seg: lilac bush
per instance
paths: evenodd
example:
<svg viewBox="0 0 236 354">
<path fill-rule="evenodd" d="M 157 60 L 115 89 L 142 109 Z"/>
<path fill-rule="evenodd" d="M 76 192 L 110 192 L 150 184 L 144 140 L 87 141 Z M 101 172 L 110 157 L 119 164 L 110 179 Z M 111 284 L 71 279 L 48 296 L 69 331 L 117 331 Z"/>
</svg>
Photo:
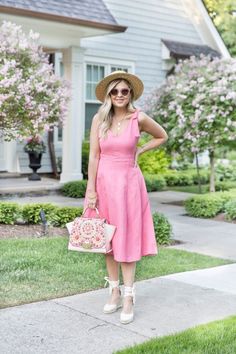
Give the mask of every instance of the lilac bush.
<svg viewBox="0 0 236 354">
<path fill-rule="evenodd" d="M 214 151 L 220 145 L 228 143 L 236 139 L 236 60 L 215 58 L 213 60 L 208 56 L 201 55 L 200 58 L 193 57 L 182 61 L 176 66 L 175 74 L 168 77 L 165 84 L 160 88 L 155 89 L 146 100 L 146 105 L 145 110 L 167 130 L 169 137 L 169 145 L 173 151 L 183 154 L 191 152 L 195 154 L 208 150 L 210 159 L 211 167 L 210 190 L 215 191 L 214 178 Z"/>
<path fill-rule="evenodd" d="M 5 140 L 19 139 L 21 140 L 30 136 L 34 137 L 48 130 L 53 126 L 63 123 L 67 112 L 67 105 L 69 98 L 69 83 L 54 75 L 53 70 L 53 66 L 48 61 L 48 55 L 43 52 L 42 48 L 39 44 L 39 34 L 31 31 L 26 36 L 21 27 L 13 23 L 4 21 L 0 29 L 0 132 Z"/>
</svg>

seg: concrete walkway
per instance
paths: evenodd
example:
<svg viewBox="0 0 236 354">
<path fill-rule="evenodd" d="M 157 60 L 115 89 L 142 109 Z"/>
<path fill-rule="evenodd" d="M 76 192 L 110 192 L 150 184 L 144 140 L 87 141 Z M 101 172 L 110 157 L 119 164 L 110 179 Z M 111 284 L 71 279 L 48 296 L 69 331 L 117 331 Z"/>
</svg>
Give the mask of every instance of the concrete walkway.
<svg viewBox="0 0 236 354">
<path fill-rule="evenodd" d="M 205 323 L 236 314 L 236 263 L 223 266 L 202 270 L 174 274 L 142 281 L 136 283 L 135 321 L 127 325 L 120 324 L 119 319 L 120 310 L 114 314 L 106 315 L 101 312 L 108 293 L 108 289 L 101 289 L 81 294 L 4 309 L 0 310 L 0 352 L 4 354 L 16 353 L 27 354 L 49 353 L 66 354 L 112 353 L 120 349 L 143 342 L 151 338 L 181 331 L 199 324 Z M 168 217 L 173 226 L 174 238 L 185 242 L 173 247 L 229 259 L 236 260 L 236 225 L 216 221 L 197 219 L 186 216 L 183 207 L 163 203 L 184 200 L 189 194 L 170 191 L 149 193 L 152 211 L 158 210 Z M 83 199 L 74 199 L 55 196 L 33 198 L 32 202 L 47 201 L 54 202 L 60 205 L 83 205 Z M 22 199 L 14 198 L 20 202 L 30 202 L 27 198 Z"/>
<path fill-rule="evenodd" d="M 0 349 L 1 353 L 6 354 L 18 353 L 23 354 L 36 354 L 40 353 L 61 354 L 69 353 L 94 354 L 99 353 L 110 354 L 117 350 L 143 342 L 149 339 L 181 331 L 194 326 L 236 314 L 236 283 L 232 281 L 236 276 L 236 265 L 234 264 L 204 270 L 182 273 L 136 282 L 135 321 L 127 325 L 120 324 L 119 319 L 120 310 L 113 314 L 107 315 L 102 313 L 102 308 L 108 295 L 108 289 L 102 289 L 77 295 L 4 309 L 0 311 L 0 334 L 1 340 Z"/>
<path fill-rule="evenodd" d="M 27 177 L 13 178 L 0 178 L 0 197 L 3 199 L 10 199 L 13 194 L 22 196 L 27 193 L 33 195 L 46 195 L 46 199 L 48 194 L 53 194 L 61 188 L 63 184 L 61 184 L 58 180 L 51 178 L 46 177 L 42 177 L 40 181 L 30 181 Z"/>
<path fill-rule="evenodd" d="M 156 210 L 167 216 L 173 227 L 174 238 L 183 242 L 183 243 L 172 247 L 174 248 L 189 251 L 226 259 L 235 260 L 236 262 L 236 224 L 231 223 L 191 217 L 187 216 L 184 207 L 174 205 L 164 204 L 163 203 L 174 201 L 183 200 L 190 195 L 187 193 L 182 193 L 169 191 L 167 192 L 158 192 L 148 193 L 153 211 Z"/>
</svg>

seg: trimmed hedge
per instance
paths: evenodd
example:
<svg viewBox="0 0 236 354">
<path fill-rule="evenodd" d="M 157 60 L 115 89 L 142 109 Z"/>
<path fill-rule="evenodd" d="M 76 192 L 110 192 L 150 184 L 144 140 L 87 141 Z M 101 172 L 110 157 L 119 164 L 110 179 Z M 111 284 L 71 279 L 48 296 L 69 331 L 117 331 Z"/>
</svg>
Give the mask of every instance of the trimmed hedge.
<svg viewBox="0 0 236 354">
<path fill-rule="evenodd" d="M 56 213 L 56 206 L 52 205 L 54 204 L 46 203 L 38 203 L 36 204 L 27 204 L 23 206 L 22 211 L 22 217 L 25 222 L 29 224 L 39 224 L 41 221 L 40 215 L 40 211 L 42 208 L 45 213 L 46 219 L 49 220 L 52 216 L 52 215 Z"/>
<path fill-rule="evenodd" d="M 0 205 L 0 223 L 7 224 L 14 224 L 21 213 L 21 207 L 17 203 L 9 202 L 1 202 Z"/>
<path fill-rule="evenodd" d="M 46 219 L 49 225 L 55 226 L 64 227 L 66 223 L 72 221 L 76 216 L 80 216 L 83 211 L 83 207 L 61 207 L 48 203 L 43 203 L 27 204 L 22 207 L 16 203 L 0 202 L 0 223 L 11 224 L 15 224 L 19 219 L 24 222 L 30 224 L 37 224 L 41 223 L 40 212 L 41 208 L 45 213 Z"/>
<path fill-rule="evenodd" d="M 212 217 L 213 217 L 219 213 L 225 211 L 225 207 L 226 203 L 236 196 L 235 193 L 227 192 L 217 192 L 213 193 L 209 193 L 202 195 L 198 195 L 188 198 L 184 203 L 185 209 L 190 216 L 207 218 Z"/>
<path fill-rule="evenodd" d="M 161 176 L 153 175 L 149 174 L 145 174 L 144 177 L 147 190 L 147 192 L 158 191 L 162 190 L 166 187 L 166 183 L 165 179 Z"/>
<path fill-rule="evenodd" d="M 64 227 L 67 222 L 74 220 L 76 216 L 81 216 L 83 209 L 82 207 L 61 207 L 48 203 L 29 204 L 25 205 L 21 208 L 17 203 L 0 202 L 0 223 L 11 224 L 16 224 L 17 218 L 21 218 L 25 222 L 29 224 L 38 224 L 42 222 L 39 215 L 41 209 L 44 210 L 48 224 L 53 226 Z M 159 245 L 169 245 L 172 235 L 172 227 L 168 220 L 164 215 L 160 213 L 154 212 L 152 216 L 153 216 L 153 220 L 155 233 L 155 236 Z"/>
<path fill-rule="evenodd" d="M 85 196 L 87 185 L 87 180 L 81 180 L 77 181 L 74 181 L 65 183 L 62 187 L 61 190 L 63 195 L 70 197 L 77 198 L 82 198 Z"/>
<path fill-rule="evenodd" d="M 84 198 L 85 196 L 87 185 L 87 180 L 80 180 L 78 181 L 74 181 L 65 183 L 61 188 L 62 194 L 68 197 L 79 198 Z M 160 175 L 156 175 L 146 174 L 144 176 L 145 182 L 147 189 L 148 192 L 162 190 L 166 185 L 165 179 Z"/>
<path fill-rule="evenodd" d="M 193 170 L 186 171 L 170 170 L 168 171 L 160 174 L 166 181 L 167 186 L 185 186 L 189 185 L 198 184 L 198 179 L 197 172 Z M 209 172 L 206 170 L 201 170 L 200 173 L 200 178 L 201 184 L 207 184 L 209 181 Z"/>
<path fill-rule="evenodd" d="M 158 245 L 169 245 L 171 241 L 172 235 L 172 226 L 165 215 L 161 213 L 157 212 L 154 212 L 152 216 L 153 216 L 153 221 L 155 233 L 155 235 Z"/>
<path fill-rule="evenodd" d="M 167 186 L 183 186 L 198 185 L 198 177 L 196 171 L 192 170 L 186 171 L 169 170 L 169 171 L 163 173 L 153 174 L 144 173 L 143 175 L 145 180 L 146 187 L 148 192 L 157 191 L 163 190 Z M 77 198 L 84 198 L 85 196 L 87 185 L 87 180 L 80 180 L 78 181 L 68 182 L 62 186 L 61 190 L 63 195 L 70 197 Z M 216 191 L 226 191 L 232 188 L 236 187 L 236 183 L 232 181 L 216 181 Z M 206 170 L 202 170 L 200 173 L 201 184 L 205 184 L 209 183 L 209 172 Z"/>
<path fill-rule="evenodd" d="M 83 209 L 82 207 L 57 207 L 56 212 L 50 217 L 50 221 L 53 226 L 64 227 L 66 224 L 67 223 L 73 220 L 78 216 L 81 216 Z"/>
<path fill-rule="evenodd" d="M 234 181 L 216 181 L 215 187 L 216 191 L 227 191 L 231 189 L 231 188 L 235 188 L 236 186 L 236 182 Z"/>
<path fill-rule="evenodd" d="M 236 199 L 234 199 L 229 201 L 225 204 L 225 208 L 226 218 L 229 220 L 236 220 Z"/>
</svg>

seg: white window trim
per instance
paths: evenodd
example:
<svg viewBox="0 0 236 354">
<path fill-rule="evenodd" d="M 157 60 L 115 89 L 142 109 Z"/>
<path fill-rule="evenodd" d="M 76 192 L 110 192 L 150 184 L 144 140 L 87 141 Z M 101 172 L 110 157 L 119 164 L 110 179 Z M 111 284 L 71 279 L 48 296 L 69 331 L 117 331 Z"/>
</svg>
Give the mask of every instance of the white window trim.
<svg viewBox="0 0 236 354">
<path fill-rule="evenodd" d="M 86 55 L 84 58 L 84 79 L 85 77 L 84 84 L 84 92 L 86 92 L 86 71 L 87 65 L 91 64 L 92 65 L 101 65 L 105 67 L 104 73 L 106 77 L 109 74 L 111 70 L 110 70 L 112 66 L 116 66 L 127 67 L 129 73 L 133 73 L 133 75 L 135 70 L 135 66 L 134 62 L 129 61 L 125 60 L 107 58 L 91 56 Z M 85 104 L 88 103 L 93 103 L 97 104 L 102 103 L 98 100 L 91 100 L 87 99 L 85 94 Z"/>
</svg>

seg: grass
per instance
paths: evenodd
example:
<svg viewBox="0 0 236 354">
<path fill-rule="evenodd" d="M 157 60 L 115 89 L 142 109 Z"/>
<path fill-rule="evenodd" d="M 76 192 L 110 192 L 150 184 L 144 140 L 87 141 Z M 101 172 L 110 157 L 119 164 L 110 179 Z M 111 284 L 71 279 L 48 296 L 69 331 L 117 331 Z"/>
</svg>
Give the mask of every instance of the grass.
<svg viewBox="0 0 236 354">
<path fill-rule="evenodd" d="M 154 354 L 158 353 L 163 354 L 236 354 L 236 315 L 223 320 L 215 321 L 205 325 L 201 325 L 177 334 L 153 339 L 131 348 L 116 352 L 115 354 Z"/>
<path fill-rule="evenodd" d="M 44 237 L 36 239 L 5 239 L 0 240 L 1 257 L 0 270 L 0 308 L 47 299 L 66 296 L 99 288 L 104 286 L 104 277 L 106 275 L 105 257 L 101 254 L 91 254 L 81 253 L 74 251 L 68 251 L 67 247 L 68 241 L 68 237 L 62 237 L 48 238 Z M 165 248 L 160 248 L 158 256 L 143 257 L 141 261 L 137 263 L 136 280 L 140 280 L 180 272 L 216 266 L 231 263 L 230 261 L 178 250 Z"/>
<path fill-rule="evenodd" d="M 188 186 L 170 186 L 166 187 L 166 190 L 170 190 L 183 192 L 194 193 L 199 194 L 199 189 L 198 185 L 192 185 Z M 202 194 L 208 193 L 209 191 L 209 184 L 206 184 L 201 186 L 202 190 Z"/>
<path fill-rule="evenodd" d="M 188 186 L 169 186 L 164 189 L 166 190 L 170 190 L 183 192 L 194 193 L 199 194 L 199 189 L 198 185 L 192 185 Z M 202 190 L 202 192 L 201 194 L 209 193 L 210 192 L 209 188 L 209 184 L 206 184 L 201 186 Z M 236 189 L 236 188 L 230 188 L 230 191 L 235 191 Z M 236 184 L 235 185 L 236 187 Z"/>
</svg>

